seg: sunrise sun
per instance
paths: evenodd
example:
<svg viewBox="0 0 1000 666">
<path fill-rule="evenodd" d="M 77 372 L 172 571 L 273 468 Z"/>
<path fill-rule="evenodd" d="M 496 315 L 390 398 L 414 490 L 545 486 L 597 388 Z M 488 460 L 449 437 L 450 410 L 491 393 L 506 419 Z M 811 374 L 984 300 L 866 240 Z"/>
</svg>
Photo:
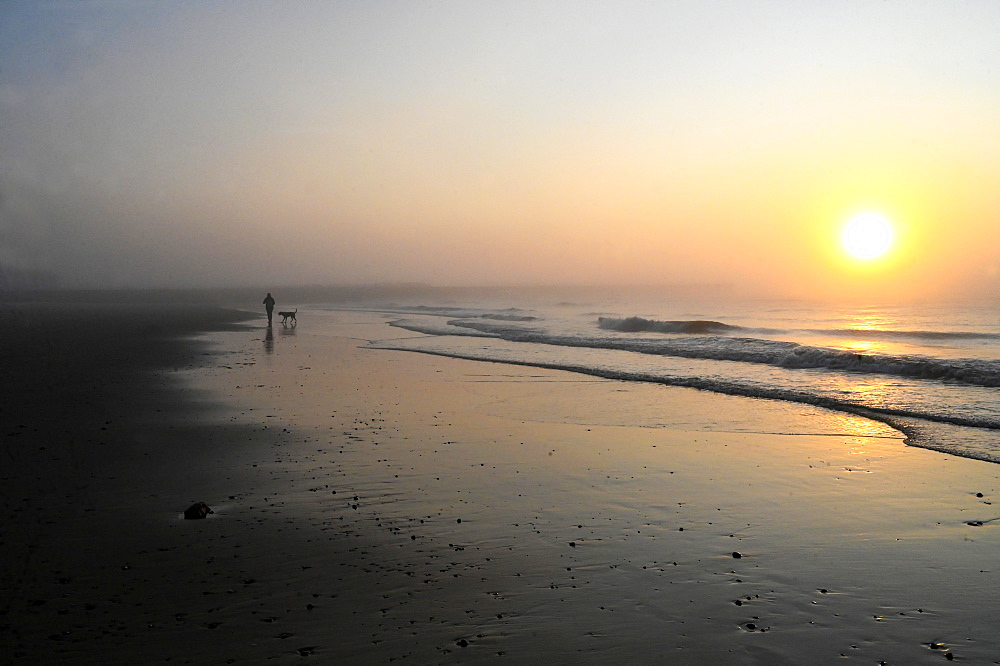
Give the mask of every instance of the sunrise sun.
<svg viewBox="0 0 1000 666">
<path fill-rule="evenodd" d="M 841 236 L 841 243 L 846 253 L 855 259 L 866 261 L 878 259 L 887 253 L 893 246 L 895 234 L 891 223 L 883 216 L 877 213 L 867 212 L 858 215 L 848 220 L 843 229 Z"/>
</svg>

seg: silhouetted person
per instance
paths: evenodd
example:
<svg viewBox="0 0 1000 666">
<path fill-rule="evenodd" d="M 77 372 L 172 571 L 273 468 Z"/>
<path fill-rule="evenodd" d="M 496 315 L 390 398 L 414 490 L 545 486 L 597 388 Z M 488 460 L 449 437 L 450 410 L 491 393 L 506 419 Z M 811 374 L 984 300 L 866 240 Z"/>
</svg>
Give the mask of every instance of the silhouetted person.
<svg viewBox="0 0 1000 666">
<path fill-rule="evenodd" d="M 268 324 L 271 325 L 272 321 L 272 313 L 274 308 L 275 302 L 274 298 L 271 295 L 269 291 L 263 301 L 263 303 L 265 306 L 268 320 Z"/>
</svg>

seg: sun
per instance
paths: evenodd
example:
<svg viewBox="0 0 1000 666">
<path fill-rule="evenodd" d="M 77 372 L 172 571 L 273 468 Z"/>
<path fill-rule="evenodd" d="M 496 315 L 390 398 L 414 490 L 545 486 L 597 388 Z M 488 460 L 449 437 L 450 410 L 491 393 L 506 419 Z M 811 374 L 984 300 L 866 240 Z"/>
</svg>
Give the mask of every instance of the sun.
<svg viewBox="0 0 1000 666">
<path fill-rule="evenodd" d="M 877 213 L 865 212 L 852 218 L 845 224 L 841 236 L 841 242 L 844 250 L 852 257 L 858 260 L 867 261 L 877 259 L 883 256 L 893 247 L 895 236 L 892 224 L 883 216 Z"/>
</svg>

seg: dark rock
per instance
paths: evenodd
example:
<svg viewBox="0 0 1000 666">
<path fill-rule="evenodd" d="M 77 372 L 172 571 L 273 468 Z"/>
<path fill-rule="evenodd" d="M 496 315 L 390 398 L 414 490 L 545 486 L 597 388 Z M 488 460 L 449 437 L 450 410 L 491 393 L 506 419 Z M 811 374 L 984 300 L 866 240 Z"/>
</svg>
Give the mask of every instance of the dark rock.
<svg viewBox="0 0 1000 666">
<path fill-rule="evenodd" d="M 456 644 L 460 647 L 466 647 L 470 644 L 469 643 L 466 639 L 461 639 L 456 642 Z"/>
<path fill-rule="evenodd" d="M 215 513 L 203 502 L 199 502 L 192 505 L 184 511 L 184 515 L 185 519 L 204 519 L 209 514 Z"/>
<path fill-rule="evenodd" d="M 732 557 L 735 559 L 739 559 L 743 557 L 744 556 L 740 553 L 735 551 L 732 553 Z"/>
</svg>

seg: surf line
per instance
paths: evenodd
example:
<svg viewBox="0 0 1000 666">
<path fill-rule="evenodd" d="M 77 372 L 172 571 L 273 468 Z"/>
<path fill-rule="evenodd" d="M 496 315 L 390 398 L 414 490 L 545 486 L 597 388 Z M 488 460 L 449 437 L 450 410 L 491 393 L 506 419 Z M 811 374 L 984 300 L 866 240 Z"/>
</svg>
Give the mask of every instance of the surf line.
<svg viewBox="0 0 1000 666">
<path fill-rule="evenodd" d="M 930 414 L 914 414 L 910 412 L 888 408 L 866 407 L 825 397 L 792 391 L 756 387 L 750 388 L 735 382 L 727 383 L 696 377 L 666 376 L 608 370 L 583 366 L 532 361 L 489 359 L 463 353 L 409 348 L 377 343 L 365 346 L 368 348 L 412 352 L 441 357 L 571 372 L 620 381 L 633 381 L 696 389 L 703 391 L 753 399 L 762 399 L 811 405 L 868 419 L 886 425 L 902 434 L 906 445 L 933 450 L 953 455 L 996 463 L 1000 463 L 1000 459 L 989 456 L 977 456 L 936 446 L 933 441 L 922 433 L 918 425 L 906 422 L 902 419 L 912 419 L 993 431 L 999 429 L 973 420 L 959 417 L 947 417 Z"/>
</svg>

